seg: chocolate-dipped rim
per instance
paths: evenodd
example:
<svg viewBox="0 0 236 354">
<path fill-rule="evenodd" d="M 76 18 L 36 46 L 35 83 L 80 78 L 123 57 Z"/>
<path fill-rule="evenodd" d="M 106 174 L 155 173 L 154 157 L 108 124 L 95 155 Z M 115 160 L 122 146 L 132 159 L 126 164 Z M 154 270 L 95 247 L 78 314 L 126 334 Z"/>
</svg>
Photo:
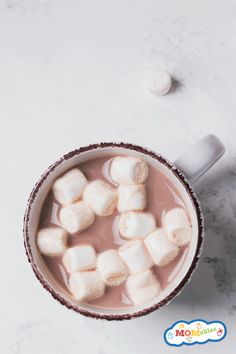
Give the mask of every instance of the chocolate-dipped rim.
<svg viewBox="0 0 236 354">
<path fill-rule="evenodd" d="M 24 240 L 24 244 L 27 256 L 33 270 L 36 276 L 46 290 L 50 292 L 53 297 L 68 308 L 85 316 L 98 319 L 115 320 L 127 320 L 146 315 L 156 310 L 169 303 L 183 288 L 190 280 L 191 276 L 197 265 L 200 255 L 203 238 L 203 218 L 199 202 L 195 194 L 188 181 L 180 170 L 166 159 L 160 155 L 146 148 L 127 143 L 115 143 L 110 142 L 106 143 L 92 144 L 91 145 L 77 149 L 66 154 L 60 159 L 50 166 L 41 177 L 33 189 L 29 197 L 24 217 L 23 230 Z M 178 179 L 182 183 L 194 206 L 198 223 L 198 239 L 195 254 L 192 262 L 187 272 L 184 277 L 175 289 L 165 298 L 161 301 L 149 307 L 133 313 L 119 314 L 101 314 L 88 310 L 83 309 L 78 306 L 73 305 L 68 301 L 59 295 L 56 291 L 44 278 L 38 268 L 34 260 L 30 244 L 29 223 L 31 208 L 37 194 L 41 186 L 48 177 L 55 169 L 59 165 L 64 161 L 69 159 L 82 153 L 94 150 L 98 148 L 106 148 L 109 147 L 113 148 L 117 147 L 135 151 L 149 156 L 158 161 L 168 168 Z"/>
</svg>

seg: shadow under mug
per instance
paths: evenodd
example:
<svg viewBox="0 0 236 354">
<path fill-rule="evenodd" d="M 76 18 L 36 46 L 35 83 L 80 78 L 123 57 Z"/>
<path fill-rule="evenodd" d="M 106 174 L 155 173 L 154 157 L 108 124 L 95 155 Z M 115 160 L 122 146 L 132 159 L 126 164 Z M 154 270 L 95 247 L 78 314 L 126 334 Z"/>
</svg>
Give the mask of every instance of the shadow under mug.
<svg viewBox="0 0 236 354">
<path fill-rule="evenodd" d="M 190 279 L 193 272 L 196 267 L 199 258 L 203 240 L 203 216 L 201 211 L 199 202 L 191 186 L 200 177 L 223 155 L 225 151 L 224 146 L 216 136 L 212 135 L 208 135 L 190 148 L 187 153 L 174 163 L 169 162 L 166 158 L 148 149 L 135 145 L 124 143 L 102 143 L 82 147 L 67 154 L 48 168 L 37 183 L 30 195 L 27 206 L 24 219 L 24 243 L 28 259 L 36 276 L 41 283 L 52 295 L 56 299 L 69 308 L 86 316 L 110 320 L 120 320 L 129 319 L 145 315 L 157 309 L 170 302 L 180 292 Z M 48 270 L 36 245 L 36 237 L 41 208 L 54 180 L 59 176 L 69 169 L 83 162 L 106 155 L 106 156 L 121 155 L 121 154 L 134 156 L 142 158 L 149 164 L 159 169 L 175 186 L 182 197 L 189 212 L 192 224 L 192 239 L 190 243 L 188 252 L 183 266 L 166 288 L 156 298 L 142 306 L 133 306 L 122 309 L 101 309 L 83 304 L 79 304 L 66 290 L 59 285 Z"/>
</svg>

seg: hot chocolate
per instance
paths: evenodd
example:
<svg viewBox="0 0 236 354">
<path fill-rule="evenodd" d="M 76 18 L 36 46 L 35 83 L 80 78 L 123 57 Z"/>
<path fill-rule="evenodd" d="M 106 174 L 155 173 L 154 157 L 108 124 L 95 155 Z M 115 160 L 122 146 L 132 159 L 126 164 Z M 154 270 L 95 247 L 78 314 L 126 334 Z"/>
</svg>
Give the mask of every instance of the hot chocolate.
<svg viewBox="0 0 236 354">
<path fill-rule="evenodd" d="M 147 164 L 141 160 L 118 156 L 103 156 L 80 164 L 57 180 L 48 194 L 42 208 L 39 224 L 39 232 L 37 237 L 38 247 L 49 270 L 60 285 L 82 301 L 98 308 L 122 308 L 134 305 L 138 305 L 145 301 L 142 285 L 148 293 L 147 300 L 156 295 L 166 287 L 172 281 L 183 265 L 186 256 L 191 235 L 191 227 L 186 207 L 181 196 L 175 187 L 157 168 Z M 80 295 L 83 287 L 84 293 L 89 292 L 89 296 Z"/>
</svg>

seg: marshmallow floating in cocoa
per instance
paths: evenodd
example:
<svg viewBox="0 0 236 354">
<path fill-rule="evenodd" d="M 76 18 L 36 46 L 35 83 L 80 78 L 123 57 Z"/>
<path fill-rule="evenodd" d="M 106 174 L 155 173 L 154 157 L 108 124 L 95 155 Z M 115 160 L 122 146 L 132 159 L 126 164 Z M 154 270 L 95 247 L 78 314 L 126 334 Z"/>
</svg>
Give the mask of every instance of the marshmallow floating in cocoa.
<svg viewBox="0 0 236 354">
<path fill-rule="evenodd" d="M 55 199 L 61 204 L 64 206 L 67 205 L 71 204 L 75 202 L 81 198 L 85 187 L 87 183 L 87 180 L 83 173 L 79 170 L 79 169 L 75 168 L 66 173 L 55 181 L 52 187 Z"/>
<path fill-rule="evenodd" d="M 96 214 L 102 216 L 108 216 L 112 214 L 113 214 L 117 204 L 117 191 L 108 184 L 100 180 L 96 180 L 90 183 L 89 183 L 85 189 L 83 198 L 86 203 L 89 204 Z"/>
<path fill-rule="evenodd" d="M 116 286 L 121 284 L 127 277 L 129 273 L 127 267 L 121 258 L 116 250 L 112 249 L 110 249 L 98 255 L 97 260 L 97 269 L 102 279 L 107 285 L 112 286 Z"/>
<path fill-rule="evenodd" d="M 134 240 L 136 241 L 127 241 L 124 245 L 120 247 L 119 252 L 120 256 L 127 266 L 132 274 L 138 273 L 146 270 L 152 267 L 153 266 L 153 262 L 147 250 L 142 241 L 138 240 Z"/>
<path fill-rule="evenodd" d="M 67 249 L 63 257 L 63 263 L 68 273 L 74 273 L 72 272 L 91 270 L 95 268 L 96 266 L 96 254 L 94 248 L 90 245 L 81 245 L 73 247 Z"/>
<path fill-rule="evenodd" d="M 171 242 L 167 234 L 163 228 L 160 228 L 155 231 L 145 238 L 144 243 L 152 258 L 155 264 L 160 267 L 165 266 L 171 262 L 178 254 L 179 252 L 179 248 L 175 243 Z"/>
<path fill-rule="evenodd" d="M 139 210 L 141 211 L 145 209 L 146 205 L 146 196 L 145 185 L 143 184 L 138 184 L 136 185 L 120 185 L 118 188 L 118 204 L 117 208 L 119 212 L 123 212 L 135 210 Z"/>
<path fill-rule="evenodd" d="M 40 229 L 37 236 L 37 244 L 40 251 L 43 255 L 50 256 L 57 256 L 63 254 L 66 249 L 67 238 L 67 234 L 66 231 L 59 227 L 51 227 L 47 228 Z"/>
<path fill-rule="evenodd" d="M 114 158 L 113 157 L 110 168 L 110 175 L 113 181 L 118 184 L 130 185 L 131 184 L 137 184 L 144 183 L 148 175 L 148 167 L 145 161 L 142 160 L 135 157 L 122 156 L 118 156 Z"/>
<path fill-rule="evenodd" d="M 186 212 L 183 208 L 174 208 L 165 213 L 162 221 L 167 233 L 170 240 L 180 247 L 185 245 L 190 242 L 192 233 L 192 230 L 190 222 L 188 216 Z"/>
<path fill-rule="evenodd" d="M 94 213 L 92 209 L 89 205 L 82 201 L 79 201 L 79 202 L 66 206 L 61 209 L 59 217 L 61 224 L 64 229 L 70 233 L 73 233 L 81 231 L 88 227 L 93 223 L 94 219 Z"/>
<path fill-rule="evenodd" d="M 71 275 L 69 279 L 69 289 L 77 301 L 91 301 L 96 299 L 104 295 L 105 287 L 105 285 L 102 280 L 98 272 L 96 271 L 88 271 L 84 272 L 76 272 Z"/>
<path fill-rule="evenodd" d="M 129 239 L 142 239 L 144 238 L 153 231 L 155 230 L 156 226 L 156 222 L 154 216 L 150 213 L 143 212 L 130 211 L 120 215 L 119 222 L 119 229 L 120 233 L 124 238 Z"/>
<path fill-rule="evenodd" d="M 129 297 L 135 306 L 136 305 L 141 305 L 150 301 L 159 295 L 161 291 L 161 288 L 160 283 L 151 270 L 146 270 L 146 271 L 129 276 L 126 283 L 127 292 Z"/>
</svg>

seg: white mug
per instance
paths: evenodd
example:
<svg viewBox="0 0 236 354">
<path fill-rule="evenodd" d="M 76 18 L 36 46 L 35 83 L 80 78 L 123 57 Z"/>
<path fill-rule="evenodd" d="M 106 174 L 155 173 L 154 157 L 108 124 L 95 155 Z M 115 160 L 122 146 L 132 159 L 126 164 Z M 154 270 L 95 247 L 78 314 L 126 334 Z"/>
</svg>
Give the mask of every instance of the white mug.
<svg viewBox="0 0 236 354">
<path fill-rule="evenodd" d="M 35 186 L 29 198 L 24 219 L 24 242 L 27 256 L 36 276 L 44 287 L 51 293 L 53 297 L 69 308 L 86 316 L 110 320 L 120 320 L 129 319 L 147 314 L 158 309 L 169 302 L 180 292 L 190 279 L 193 272 L 198 262 L 203 241 L 203 216 L 201 211 L 199 202 L 193 190 L 191 185 L 199 178 L 224 154 L 225 150 L 223 145 L 217 137 L 209 134 L 188 150 L 186 154 L 174 163 L 169 162 L 166 158 L 148 149 L 135 145 L 124 143 L 103 143 L 90 145 L 86 147 L 82 147 L 65 155 L 47 169 Z M 95 307 L 80 304 L 63 288 L 59 285 L 48 270 L 40 254 L 36 245 L 36 237 L 40 213 L 44 201 L 51 187 L 54 180 L 63 173 L 74 166 L 91 159 L 105 155 L 118 155 L 120 154 L 140 157 L 155 167 L 155 166 L 174 184 L 184 200 L 190 215 L 193 229 L 192 238 L 184 265 L 170 284 L 154 299 L 142 306 L 133 306 L 123 309 L 99 309 Z"/>
</svg>

